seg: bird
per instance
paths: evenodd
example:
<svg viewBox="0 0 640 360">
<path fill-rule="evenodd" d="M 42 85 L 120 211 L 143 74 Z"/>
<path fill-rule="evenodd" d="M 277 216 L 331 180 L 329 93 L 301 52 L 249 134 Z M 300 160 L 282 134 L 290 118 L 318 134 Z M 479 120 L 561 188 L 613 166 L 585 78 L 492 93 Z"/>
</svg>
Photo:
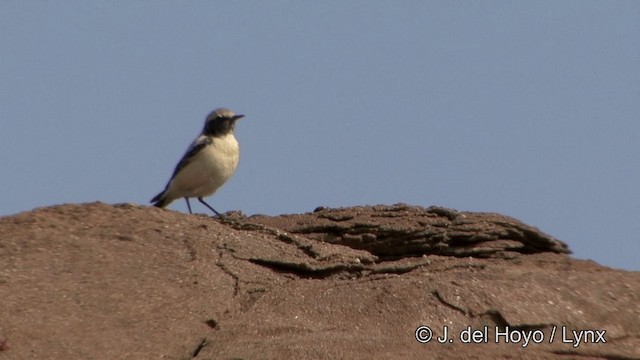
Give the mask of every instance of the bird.
<svg viewBox="0 0 640 360">
<path fill-rule="evenodd" d="M 192 214 L 189 198 L 196 198 L 220 218 L 220 214 L 202 198 L 212 195 L 235 173 L 239 160 L 239 145 L 234 135 L 236 121 L 244 117 L 244 115 L 236 115 L 232 110 L 225 108 L 219 108 L 214 110 L 207 116 L 201 133 L 191 144 L 176 166 L 170 179 L 166 185 L 164 190 L 151 199 L 151 203 L 157 207 L 164 208 L 177 199 L 184 198 L 187 204 L 189 213 Z"/>
</svg>

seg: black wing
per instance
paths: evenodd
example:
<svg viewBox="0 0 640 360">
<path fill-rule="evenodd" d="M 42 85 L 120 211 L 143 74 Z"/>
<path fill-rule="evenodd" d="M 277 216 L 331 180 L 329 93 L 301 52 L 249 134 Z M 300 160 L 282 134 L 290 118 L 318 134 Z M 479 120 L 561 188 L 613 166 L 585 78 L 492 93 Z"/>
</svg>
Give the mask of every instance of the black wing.
<svg viewBox="0 0 640 360">
<path fill-rule="evenodd" d="M 196 154 L 197 154 L 206 146 L 212 144 L 212 139 L 206 136 L 202 141 L 190 147 L 180 161 L 176 166 L 169 182 L 175 177 L 177 173 L 191 162 Z"/>
</svg>

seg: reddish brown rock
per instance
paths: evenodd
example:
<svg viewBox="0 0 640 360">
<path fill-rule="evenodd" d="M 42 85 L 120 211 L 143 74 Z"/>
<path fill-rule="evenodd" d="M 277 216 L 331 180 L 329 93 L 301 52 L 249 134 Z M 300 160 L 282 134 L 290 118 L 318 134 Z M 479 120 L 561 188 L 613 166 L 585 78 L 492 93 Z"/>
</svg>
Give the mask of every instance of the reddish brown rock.
<svg viewBox="0 0 640 360">
<path fill-rule="evenodd" d="M 412 207 L 404 205 L 324 209 L 313 213 L 272 217 L 228 214 L 224 221 L 142 206 L 94 204 L 52 206 L 0 219 L 0 358 L 184 359 L 281 358 L 320 359 L 349 358 L 426 358 L 625 359 L 640 358 L 640 273 L 609 269 L 592 262 L 572 259 L 564 243 L 512 218 L 496 214 L 459 212 L 449 209 Z M 469 329 L 482 332 L 487 326 L 487 344 L 463 344 L 459 336 Z M 416 328 L 430 326 L 435 336 L 428 345 L 415 341 Z M 452 342 L 440 345 L 435 339 L 446 325 Z M 534 336 L 524 348 L 522 334 Z M 495 334 L 508 331 L 513 342 Z M 576 341 L 579 334 L 583 343 L 573 346 Z"/>
</svg>

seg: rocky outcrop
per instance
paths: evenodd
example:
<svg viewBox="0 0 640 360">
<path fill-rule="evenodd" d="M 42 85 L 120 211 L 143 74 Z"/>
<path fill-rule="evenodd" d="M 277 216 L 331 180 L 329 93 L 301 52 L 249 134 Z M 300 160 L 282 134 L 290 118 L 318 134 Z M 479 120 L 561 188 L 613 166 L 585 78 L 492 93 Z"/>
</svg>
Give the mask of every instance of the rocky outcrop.
<svg viewBox="0 0 640 360">
<path fill-rule="evenodd" d="M 313 359 L 354 358 L 502 358 L 623 359 L 640 358 L 640 273 L 615 270 L 591 262 L 571 258 L 566 244 L 518 220 L 497 214 L 462 212 L 441 208 L 423 208 L 404 205 L 319 209 L 311 213 L 270 217 L 229 213 L 221 220 L 141 206 L 94 204 L 52 206 L 0 219 L 0 358 L 169 358 L 173 359 L 290 358 Z M 431 341 L 423 343 L 431 330 Z"/>
<path fill-rule="evenodd" d="M 345 245 L 352 248 L 365 250 L 376 256 L 386 258 L 393 257 L 400 258 L 413 256 L 434 255 L 465 257 L 503 257 L 515 253 L 528 254 L 545 252 L 570 253 L 566 244 L 536 229 L 510 217 L 492 213 L 459 212 L 455 210 L 439 207 L 424 208 L 400 204 L 392 206 L 364 206 L 338 209 L 317 208 L 313 213 L 272 217 L 264 216 L 251 217 L 251 222 L 269 225 L 322 242 Z"/>
</svg>

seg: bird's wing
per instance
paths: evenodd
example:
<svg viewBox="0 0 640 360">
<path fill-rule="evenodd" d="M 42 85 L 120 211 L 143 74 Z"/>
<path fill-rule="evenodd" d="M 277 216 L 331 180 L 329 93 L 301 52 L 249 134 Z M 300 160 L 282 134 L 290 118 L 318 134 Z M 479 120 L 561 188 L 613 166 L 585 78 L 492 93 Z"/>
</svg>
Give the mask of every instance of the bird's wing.
<svg viewBox="0 0 640 360">
<path fill-rule="evenodd" d="M 196 154 L 198 154 L 203 148 L 212 143 L 212 139 L 210 137 L 202 136 L 192 143 L 182 158 L 176 166 L 174 171 L 169 182 L 170 183 L 180 170 L 186 166 L 192 161 Z"/>
</svg>

